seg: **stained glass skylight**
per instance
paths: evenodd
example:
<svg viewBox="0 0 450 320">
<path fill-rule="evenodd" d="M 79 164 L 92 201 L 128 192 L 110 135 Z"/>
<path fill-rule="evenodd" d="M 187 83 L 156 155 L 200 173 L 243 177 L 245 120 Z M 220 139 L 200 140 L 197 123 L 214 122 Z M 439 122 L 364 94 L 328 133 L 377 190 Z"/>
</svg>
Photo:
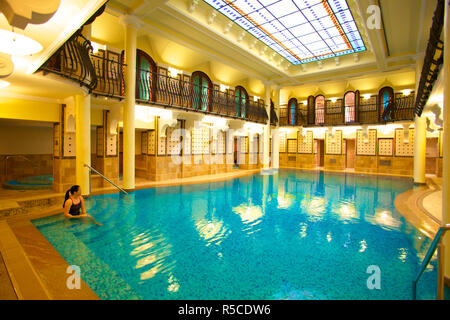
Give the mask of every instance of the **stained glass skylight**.
<svg viewBox="0 0 450 320">
<path fill-rule="evenodd" d="M 267 45 L 286 59 L 295 65 L 354 53 L 366 50 L 365 46 L 349 8 L 345 0 L 203 0 Z"/>
</svg>

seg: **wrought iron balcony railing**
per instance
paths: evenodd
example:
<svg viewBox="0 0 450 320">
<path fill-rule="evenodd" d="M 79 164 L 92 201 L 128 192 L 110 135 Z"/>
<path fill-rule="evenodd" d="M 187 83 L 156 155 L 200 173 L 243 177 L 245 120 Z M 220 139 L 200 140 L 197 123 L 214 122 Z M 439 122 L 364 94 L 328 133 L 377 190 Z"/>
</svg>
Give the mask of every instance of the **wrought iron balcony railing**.
<svg viewBox="0 0 450 320">
<path fill-rule="evenodd" d="M 180 78 L 171 77 L 166 75 L 145 70 L 137 70 L 137 77 L 136 101 L 144 104 L 152 104 L 181 109 L 188 111 L 191 110 L 208 114 L 228 117 L 263 123 L 267 121 L 267 114 L 264 107 L 264 102 L 260 100 L 256 102 L 249 99 L 246 100 L 244 104 L 235 98 L 234 94 L 198 85 L 190 81 L 185 81 Z"/>
<path fill-rule="evenodd" d="M 97 95 L 112 97 L 123 98 L 124 94 L 124 84 L 123 77 L 125 65 L 118 61 L 114 61 L 100 56 L 92 55 L 93 48 L 89 40 L 84 37 L 80 31 L 76 33 L 39 69 L 45 73 L 53 73 L 78 82 L 82 86 L 86 87 L 90 93 Z"/>
<path fill-rule="evenodd" d="M 407 96 L 396 97 L 394 103 L 390 106 L 386 108 L 384 113 L 380 114 L 378 103 L 368 103 L 361 100 L 358 108 L 354 107 L 340 106 L 324 107 L 326 108 L 314 111 L 314 123 L 308 117 L 308 111 L 307 107 L 302 105 L 293 110 L 289 110 L 287 105 L 280 106 L 280 126 L 330 126 L 360 124 L 377 124 L 396 121 L 414 120 L 414 93 Z"/>
</svg>

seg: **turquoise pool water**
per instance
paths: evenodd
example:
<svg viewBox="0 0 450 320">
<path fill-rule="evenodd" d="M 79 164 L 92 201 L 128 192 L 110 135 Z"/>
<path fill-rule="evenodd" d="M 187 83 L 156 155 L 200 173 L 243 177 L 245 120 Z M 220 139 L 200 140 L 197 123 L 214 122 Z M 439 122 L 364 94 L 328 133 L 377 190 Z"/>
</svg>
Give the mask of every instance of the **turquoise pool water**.
<svg viewBox="0 0 450 320">
<path fill-rule="evenodd" d="M 80 266 L 82 279 L 103 299 L 411 299 L 411 283 L 431 241 L 409 224 L 395 209 L 393 203 L 397 195 L 414 187 L 409 179 L 324 173 L 289 170 L 281 170 L 273 175 L 258 174 L 222 182 L 139 190 L 128 196 L 116 194 L 96 196 L 86 202 L 88 210 L 104 226 L 99 226 L 77 220 L 67 220 L 61 215 L 34 220 L 34 224 L 69 264 Z M 432 261 L 418 285 L 419 299 L 434 299 L 436 295 L 436 261 Z M 373 273 L 367 273 L 368 266 L 378 266 L 380 273 L 380 289 L 369 289 L 366 282 Z"/>
</svg>

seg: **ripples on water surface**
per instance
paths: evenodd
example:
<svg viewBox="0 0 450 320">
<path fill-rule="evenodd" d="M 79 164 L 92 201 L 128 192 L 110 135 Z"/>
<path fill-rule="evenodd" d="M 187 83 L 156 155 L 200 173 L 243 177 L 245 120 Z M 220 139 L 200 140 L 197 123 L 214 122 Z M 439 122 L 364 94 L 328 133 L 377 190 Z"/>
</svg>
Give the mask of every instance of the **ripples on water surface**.
<svg viewBox="0 0 450 320">
<path fill-rule="evenodd" d="M 411 299 L 411 283 L 431 241 L 409 224 L 395 209 L 393 203 L 397 195 L 413 187 L 412 181 L 405 179 L 282 170 L 276 175 L 255 175 L 223 182 L 139 190 L 126 197 L 117 194 L 96 196 L 85 202 L 89 211 L 103 226 L 73 220 L 67 221 L 60 215 L 32 221 L 68 263 L 80 266 L 82 279 L 103 299 Z M 436 261 L 433 260 L 419 283 L 418 294 L 421 299 L 434 299 L 436 289 Z M 381 272 L 381 290 L 369 290 L 367 286 L 367 267 L 377 265 Z"/>
</svg>

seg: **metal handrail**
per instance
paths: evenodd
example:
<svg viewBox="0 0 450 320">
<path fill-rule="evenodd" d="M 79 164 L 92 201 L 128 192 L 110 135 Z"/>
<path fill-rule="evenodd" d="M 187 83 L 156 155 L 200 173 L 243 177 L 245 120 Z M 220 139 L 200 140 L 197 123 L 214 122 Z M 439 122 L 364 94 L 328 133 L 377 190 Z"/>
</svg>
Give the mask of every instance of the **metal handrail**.
<svg viewBox="0 0 450 320">
<path fill-rule="evenodd" d="M 93 171 L 99 175 L 104 179 L 107 181 L 119 190 L 127 195 L 129 194 L 124 190 L 118 186 L 108 179 L 103 175 L 99 172 L 90 166 L 86 164 L 83 165 L 88 168 L 92 171 Z"/>
<path fill-rule="evenodd" d="M 450 231 L 450 224 L 443 225 L 445 226 L 440 227 L 433 240 L 422 263 L 421 268 L 414 281 L 413 282 L 413 300 L 416 300 L 417 294 L 417 283 L 430 262 L 432 257 L 438 248 L 438 258 L 439 262 L 438 269 L 438 299 L 443 299 L 443 274 L 442 276 L 443 268 L 443 245 L 441 244 L 441 240 L 446 231 Z"/>
<path fill-rule="evenodd" d="M 31 160 L 26 157 L 22 155 L 7 155 L 5 159 L 5 178 L 7 179 L 8 174 L 7 176 L 8 160 L 10 158 L 17 157 L 22 158 L 30 162 L 30 163 L 34 163 Z M 39 172 L 41 172 L 41 167 L 40 165 L 36 166 L 35 164 L 35 167 L 39 169 Z"/>
</svg>

